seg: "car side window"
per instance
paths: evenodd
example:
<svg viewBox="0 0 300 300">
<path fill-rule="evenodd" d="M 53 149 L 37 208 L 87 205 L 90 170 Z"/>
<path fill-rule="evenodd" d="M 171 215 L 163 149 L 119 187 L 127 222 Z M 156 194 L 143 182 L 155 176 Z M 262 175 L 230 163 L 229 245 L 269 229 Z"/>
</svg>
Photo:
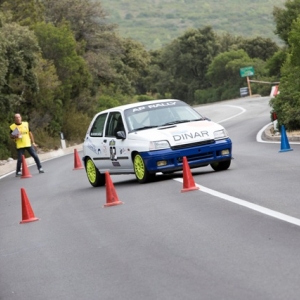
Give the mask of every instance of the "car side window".
<svg viewBox="0 0 300 300">
<path fill-rule="evenodd" d="M 121 114 L 120 112 L 112 112 L 111 114 L 110 112 L 108 119 L 105 134 L 105 136 L 114 137 L 116 136 L 116 132 L 124 130 L 124 127 Z"/>
<path fill-rule="evenodd" d="M 107 113 L 103 114 L 102 114 L 97 117 L 93 124 L 90 132 L 90 136 L 95 137 L 102 137 L 103 135 L 104 128 L 105 122 L 107 115 Z"/>
</svg>

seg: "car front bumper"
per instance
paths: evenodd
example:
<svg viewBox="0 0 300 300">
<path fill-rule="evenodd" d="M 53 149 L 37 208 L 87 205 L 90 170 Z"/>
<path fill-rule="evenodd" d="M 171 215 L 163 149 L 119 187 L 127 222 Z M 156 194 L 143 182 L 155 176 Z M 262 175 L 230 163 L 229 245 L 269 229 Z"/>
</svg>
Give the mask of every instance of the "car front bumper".
<svg viewBox="0 0 300 300">
<path fill-rule="evenodd" d="M 167 149 L 154 151 L 144 152 L 140 153 L 145 163 L 147 169 L 150 173 L 163 172 L 172 172 L 182 170 L 183 166 L 183 157 L 186 157 L 189 164 L 190 168 L 195 168 L 209 165 L 216 162 L 227 161 L 232 159 L 232 141 L 228 138 L 222 140 L 218 140 L 211 144 L 204 145 L 185 148 L 177 150 Z M 224 155 L 222 153 L 223 150 L 228 150 L 228 154 Z"/>
</svg>

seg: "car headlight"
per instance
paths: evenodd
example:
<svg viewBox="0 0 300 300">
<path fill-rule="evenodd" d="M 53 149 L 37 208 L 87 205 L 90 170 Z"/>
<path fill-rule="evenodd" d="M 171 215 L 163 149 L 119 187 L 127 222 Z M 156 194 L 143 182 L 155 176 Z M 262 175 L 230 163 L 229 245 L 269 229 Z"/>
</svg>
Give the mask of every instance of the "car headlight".
<svg viewBox="0 0 300 300">
<path fill-rule="evenodd" d="M 221 139 L 227 137 L 227 131 L 226 133 L 225 129 L 220 130 L 216 131 L 214 133 L 214 138 L 217 139 Z"/>
<path fill-rule="evenodd" d="M 169 142 L 165 140 L 161 140 L 163 141 L 154 141 L 150 142 L 149 146 L 149 150 L 151 151 L 154 150 L 158 150 L 170 148 Z"/>
</svg>

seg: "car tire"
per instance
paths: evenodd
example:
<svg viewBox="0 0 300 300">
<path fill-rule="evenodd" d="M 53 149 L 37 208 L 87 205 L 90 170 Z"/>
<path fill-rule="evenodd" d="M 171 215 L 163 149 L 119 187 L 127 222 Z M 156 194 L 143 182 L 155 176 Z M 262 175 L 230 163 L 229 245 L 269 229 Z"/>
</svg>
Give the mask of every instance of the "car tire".
<svg viewBox="0 0 300 300">
<path fill-rule="evenodd" d="M 101 174 L 94 164 L 92 160 L 89 158 L 88 158 L 85 163 L 85 167 L 87 175 L 87 177 L 90 183 L 93 187 L 104 186 L 105 184 L 105 174 Z"/>
<path fill-rule="evenodd" d="M 144 183 L 149 182 L 153 180 L 155 176 L 155 174 L 150 174 L 148 170 L 147 170 L 143 159 L 140 154 L 136 153 L 133 159 L 134 170 L 136 178 L 139 183 Z"/>
<path fill-rule="evenodd" d="M 226 160 L 228 161 L 216 162 L 211 164 L 212 169 L 216 171 L 221 171 L 226 170 L 230 167 L 231 161 L 232 160 Z"/>
</svg>

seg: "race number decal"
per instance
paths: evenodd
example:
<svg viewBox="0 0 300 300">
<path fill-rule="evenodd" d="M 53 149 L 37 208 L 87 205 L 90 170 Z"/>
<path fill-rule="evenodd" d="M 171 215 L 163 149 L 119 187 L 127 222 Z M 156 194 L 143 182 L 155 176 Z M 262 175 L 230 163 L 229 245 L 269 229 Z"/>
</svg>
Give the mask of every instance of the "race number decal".
<svg viewBox="0 0 300 300">
<path fill-rule="evenodd" d="M 113 161 L 117 161 L 117 156 L 116 151 L 115 142 L 116 141 L 112 140 L 109 142 L 110 152 L 110 159 Z"/>
</svg>

